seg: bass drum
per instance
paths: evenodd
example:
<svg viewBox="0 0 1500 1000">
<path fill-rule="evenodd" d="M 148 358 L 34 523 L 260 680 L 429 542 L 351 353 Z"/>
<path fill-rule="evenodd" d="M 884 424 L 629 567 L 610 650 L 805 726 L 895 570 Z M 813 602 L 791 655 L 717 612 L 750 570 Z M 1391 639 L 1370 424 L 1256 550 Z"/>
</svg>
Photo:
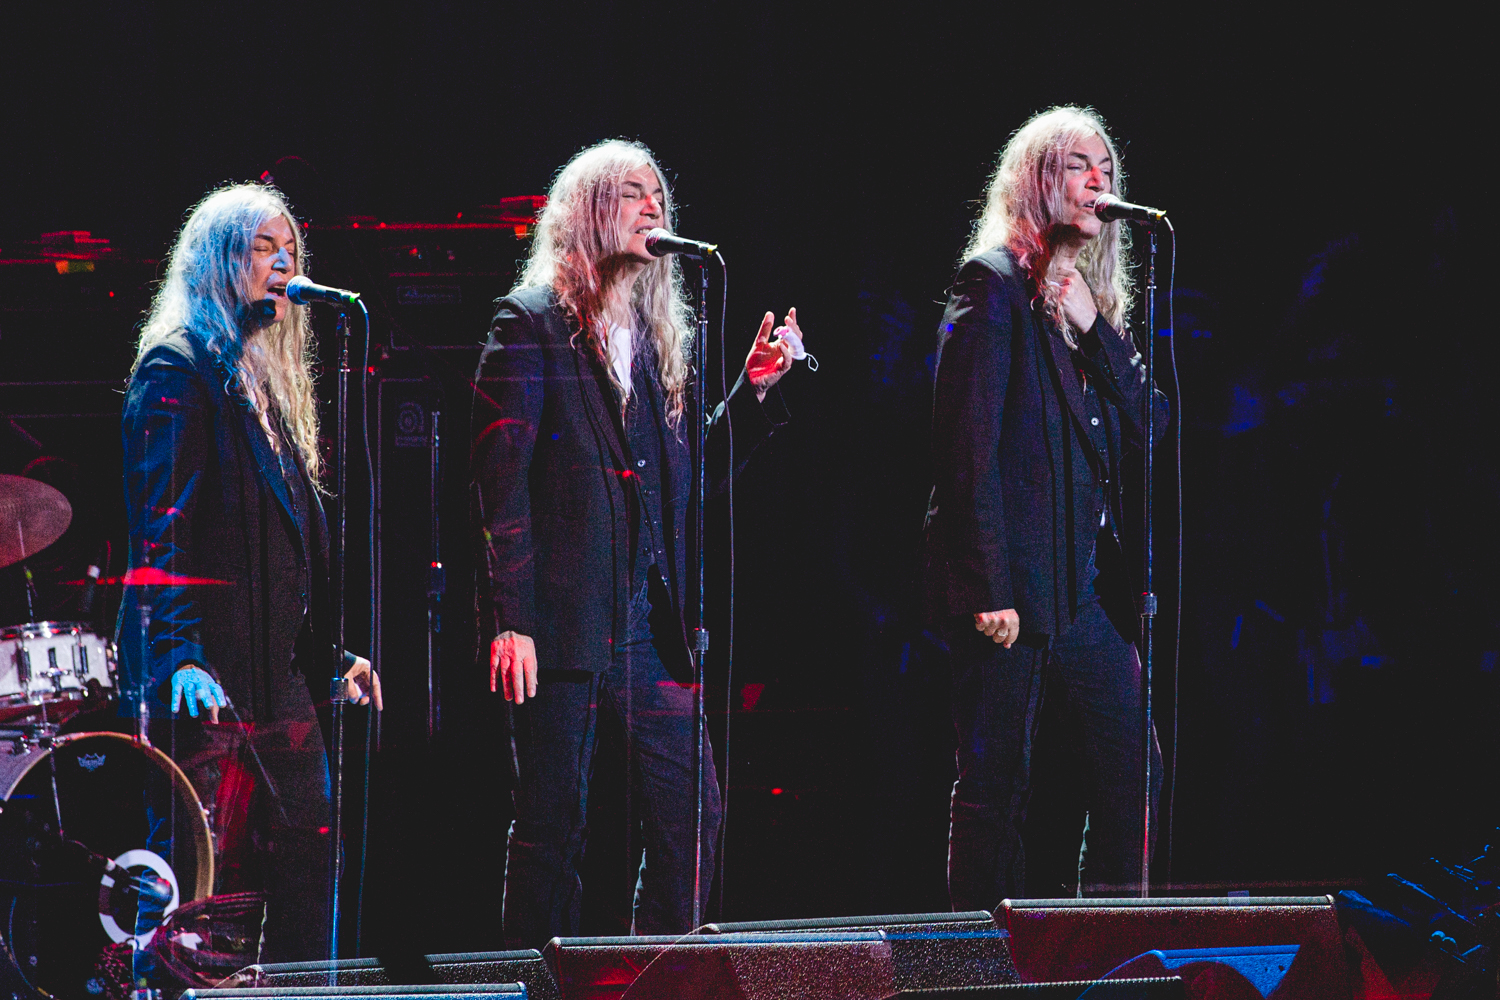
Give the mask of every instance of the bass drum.
<svg viewBox="0 0 1500 1000">
<path fill-rule="evenodd" d="M 212 839 L 204 811 L 187 778 L 163 752 L 116 733 L 77 733 L 32 746 L 17 737 L 9 746 L 0 738 L 0 968 L 0 979 L 11 993 L 69 1000 L 96 1000 L 106 985 L 98 970 L 105 949 L 135 939 L 139 948 L 149 944 L 162 920 L 180 904 L 207 898 L 213 887 Z"/>
</svg>

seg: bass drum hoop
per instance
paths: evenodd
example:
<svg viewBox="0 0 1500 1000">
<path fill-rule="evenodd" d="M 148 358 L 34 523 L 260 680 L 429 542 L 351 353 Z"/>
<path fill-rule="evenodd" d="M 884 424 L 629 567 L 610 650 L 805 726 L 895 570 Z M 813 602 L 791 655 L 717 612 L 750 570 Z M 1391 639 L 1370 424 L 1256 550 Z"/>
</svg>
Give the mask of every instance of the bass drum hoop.
<svg viewBox="0 0 1500 1000">
<path fill-rule="evenodd" d="M 8 801 L 22 780 L 38 765 L 61 746 L 86 739 L 105 739 L 135 746 L 142 750 L 150 760 L 167 773 L 175 791 L 180 791 L 197 811 L 194 815 L 200 820 L 193 824 L 194 838 L 199 848 L 195 890 L 197 894 L 183 902 L 195 901 L 205 898 L 212 893 L 214 870 L 212 836 L 201 800 L 186 775 L 169 756 L 148 742 L 123 734 L 111 732 L 79 732 L 53 737 L 48 746 L 38 748 L 45 752 L 35 754 L 26 767 L 15 773 L 0 791 L 0 805 Z"/>
<path fill-rule="evenodd" d="M 90 739 L 102 739 L 139 748 L 150 763 L 166 773 L 171 783 L 174 795 L 180 794 L 193 810 L 192 836 L 197 848 L 196 878 L 191 898 L 183 892 L 179 905 L 202 900 L 212 894 L 214 885 L 213 837 L 200 799 L 187 776 L 169 756 L 149 743 L 124 734 L 111 732 L 78 732 L 53 737 L 46 745 L 36 746 L 20 755 L 0 749 L 0 809 L 4 808 L 23 780 L 39 765 L 44 765 L 55 752 L 68 744 Z M 18 957 L 11 953 L 12 943 L 0 932 L 0 949 L 14 962 Z M 25 764 L 13 771 L 5 766 L 13 762 Z"/>
</svg>

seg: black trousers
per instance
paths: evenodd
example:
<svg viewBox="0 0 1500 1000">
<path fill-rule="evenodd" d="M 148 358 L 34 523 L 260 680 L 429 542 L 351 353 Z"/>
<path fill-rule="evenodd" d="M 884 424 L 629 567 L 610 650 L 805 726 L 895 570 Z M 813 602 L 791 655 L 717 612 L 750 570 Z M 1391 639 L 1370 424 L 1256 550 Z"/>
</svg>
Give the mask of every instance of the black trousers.
<svg viewBox="0 0 1500 1000">
<path fill-rule="evenodd" d="M 1094 597 L 1083 606 L 1070 627 L 1041 650 L 1016 643 L 1008 650 L 974 629 L 971 615 L 953 619 L 945 629 L 953 670 L 952 715 L 957 741 L 958 778 L 952 793 L 950 819 L 949 886 L 953 910 L 993 909 L 1005 898 L 1026 897 L 1026 856 L 1022 833 L 1031 791 L 1033 752 L 1044 698 L 1064 692 L 1070 705 L 1068 741 L 1076 747 L 1083 764 L 1088 818 L 1080 859 L 1081 887 L 1090 894 L 1121 895 L 1139 882 L 1141 865 L 1141 792 L 1140 664 L 1134 646 L 1123 638 Z M 1153 832 L 1161 777 L 1160 750 L 1154 732 L 1151 739 Z"/>
<path fill-rule="evenodd" d="M 599 712 L 613 712 L 623 723 L 634 799 L 639 807 L 645 849 L 635 891 L 632 931 L 639 934 L 680 934 L 693 930 L 697 743 L 693 724 L 695 694 L 688 679 L 669 674 L 650 629 L 650 603 L 644 586 L 633 605 L 629 639 L 617 647 L 610 668 L 600 673 L 538 669 L 538 694 L 511 711 L 518 783 L 513 795 L 516 816 L 509 831 L 503 911 L 505 941 L 511 948 L 540 948 L 554 936 L 573 936 L 578 932 L 583 894 L 579 870 L 585 852 L 588 789 L 594 763 Z M 714 870 L 714 854 L 721 812 L 719 792 L 706 732 L 702 839 L 701 894 L 706 906 Z"/>
<path fill-rule="evenodd" d="M 171 755 L 190 780 L 208 812 L 215 838 L 216 894 L 260 889 L 268 895 L 262 962 L 314 960 L 327 957 L 331 806 L 329 764 L 323 736 L 307 686 L 300 674 L 289 674 L 273 693 L 275 721 L 239 722 L 233 709 L 221 709 L 219 724 L 208 723 L 206 708 L 195 721 L 184 709 L 171 724 Z"/>
</svg>

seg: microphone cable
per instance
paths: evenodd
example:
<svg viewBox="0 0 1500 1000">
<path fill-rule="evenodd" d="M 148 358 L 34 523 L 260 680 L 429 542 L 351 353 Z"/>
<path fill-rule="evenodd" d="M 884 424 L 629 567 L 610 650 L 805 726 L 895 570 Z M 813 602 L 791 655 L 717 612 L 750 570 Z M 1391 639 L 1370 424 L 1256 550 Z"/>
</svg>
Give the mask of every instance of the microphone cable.
<svg viewBox="0 0 1500 1000">
<path fill-rule="evenodd" d="M 1120 963 L 1106 973 L 1090 982 L 1075 1000 L 1083 1000 L 1100 984 L 1109 981 L 1109 977 L 1121 969 L 1140 959 L 1152 954 L 1152 950 L 1147 950 Z"/>
</svg>

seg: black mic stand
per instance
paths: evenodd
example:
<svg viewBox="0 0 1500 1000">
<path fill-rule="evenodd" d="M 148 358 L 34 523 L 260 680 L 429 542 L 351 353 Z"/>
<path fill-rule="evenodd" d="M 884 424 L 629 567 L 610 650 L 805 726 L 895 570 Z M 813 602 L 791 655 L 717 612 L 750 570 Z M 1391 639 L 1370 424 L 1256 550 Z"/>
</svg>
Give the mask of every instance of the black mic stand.
<svg viewBox="0 0 1500 1000">
<path fill-rule="evenodd" d="M 1152 749 L 1154 733 L 1152 707 L 1153 628 L 1158 602 L 1153 586 L 1153 494 L 1155 413 L 1154 344 L 1156 337 L 1155 305 L 1157 236 L 1154 225 L 1147 223 L 1149 238 L 1147 278 L 1145 358 L 1146 370 L 1146 391 L 1143 397 L 1144 453 L 1143 508 L 1143 590 L 1139 600 L 1142 642 L 1141 708 L 1142 758 L 1142 840 L 1140 898 L 1147 898 L 1150 892 Z"/>
<path fill-rule="evenodd" d="M 697 574 L 697 609 L 692 638 L 692 655 L 694 670 L 694 713 L 696 748 L 695 862 L 692 918 L 693 930 L 700 926 L 707 887 L 701 884 L 703 844 L 703 805 L 706 780 L 705 768 L 707 748 L 706 739 L 705 668 L 709 639 L 705 616 L 705 594 L 704 521 L 707 487 L 706 438 L 706 344 L 708 333 L 708 296 L 709 292 L 708 257 L 700 259 L 700 287 L 698 303 L 698 330 L 693 349 L 694 381 L 694 399 L 691 417 L 695 424 L 696 461 L 695 522 Z"/>
<path fill-rule="evenodd" d="M 330 682 L 330 699 L 332 710 L 332 790 L 331 847 L 329 898 L 329 960 L 336 963 L 339 952 L 339 915 L 342 873 L 342 815 L 344 776 L 344 707 L 348 700 L 343 668 L 346 622 L 345 592 L 346 560 L 347 460 L 349 354 L 350 329 L 347 310 L 340 309 L 338 328 L 338 351 L 336 407 L 335 488 L 338 498 L 338 511 L 335 535 L 336 570 L 330 580 L 335 617 L 335 670 Z M 331 966 L 329 984 L 337 986 L 337 975 Z"/>
</svg>

